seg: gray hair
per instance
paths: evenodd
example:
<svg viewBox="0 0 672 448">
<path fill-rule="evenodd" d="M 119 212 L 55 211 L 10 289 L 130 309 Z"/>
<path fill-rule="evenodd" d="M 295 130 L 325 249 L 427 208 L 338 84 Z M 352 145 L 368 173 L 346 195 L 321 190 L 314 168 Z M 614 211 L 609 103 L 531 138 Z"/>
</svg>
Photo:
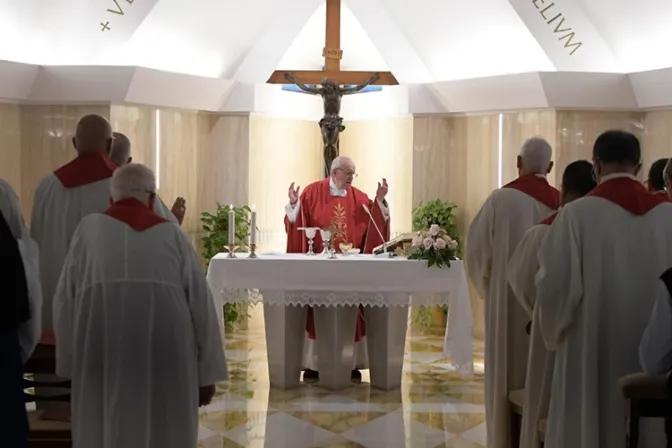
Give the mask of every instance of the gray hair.
<svg viewBox="0 0 672 448">
<path fill-rule="evenodd" d="M 122 133 L 118 132 L 113 132 L 114 141 L 113 148 L 110 158 L 113 162 L 119 166 L 125 165 L 130 157 L 131 149 L 131 143 L 127 136 Z"/>
<path fill-rule="evenodd" d="M 354 161 L 349 157 L 345 156 L 338 156 L 333 160 L 331 164 L 330 171 L 332 173 L 336 170 L 340 168 L 345 164 L 349 162 L 350 164 L 354 165 Z"/>
<path fill-rule="evenodd" d="M 541 137 L 533 137 L 526 140 L 522 145 L 520 155 L 523 165 L 523 169 L 529 174 L 546 174 L 552 158 L 552 148 L 548 141 Z"/>
<path fill-rule="evenodd" d="M 664 169 L 664 175 L 672 175 L 672 158 L 668 158 L 667 162 Z"/>
<path fill-rule="evenodd" d="M 154 172 L 146 166 L 138 163 L 130 163 L 116 170 L 111 180 L 110 190 L 113 201 L 119 201 L 125 199 L 133 198 L 141 201 L 147 203 L 151 194 L 156 194 L 156 180 Z"/>
</svg>

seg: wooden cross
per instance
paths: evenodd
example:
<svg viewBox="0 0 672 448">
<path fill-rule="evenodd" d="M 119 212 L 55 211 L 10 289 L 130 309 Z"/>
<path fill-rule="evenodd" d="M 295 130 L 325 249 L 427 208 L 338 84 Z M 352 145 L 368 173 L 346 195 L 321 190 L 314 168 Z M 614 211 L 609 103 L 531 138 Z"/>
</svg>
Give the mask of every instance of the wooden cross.
<svg viewBox="0 0 672 448">
<path fill-rule="evenodd" d="M 340 48 L 341 22 L 341 0 L 326 0 L 326 22 L 325 45 L 322 53 L 325 60 L 325 66 L 323 71 L 292 70 L 274 71 L 266 83 L 279 84 L 287 84 L 284 74 L 288 72 L 292 73 L 297 80 L 304 84 L 319 84 L 324 78 L 328 78 L 338 85 L 353 85 L 360 84 L 371 76 L 371 72 L 355 71 L 340 71 L 340 62 L 344 52 Z M 392 72 L 379 72 L 380 78 L 372 84 L 379 85 L 399 85 Z"/>
</svg>

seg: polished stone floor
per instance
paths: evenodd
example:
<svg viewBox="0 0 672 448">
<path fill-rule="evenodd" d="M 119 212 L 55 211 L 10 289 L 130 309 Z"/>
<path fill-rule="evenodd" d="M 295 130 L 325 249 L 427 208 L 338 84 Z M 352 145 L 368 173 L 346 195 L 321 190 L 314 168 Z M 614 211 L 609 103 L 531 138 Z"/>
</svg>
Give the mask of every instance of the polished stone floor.
<svg viewBox="0 0 672 448">
<path fill-rule="evenodd" d="M 368 386 L 368 371 L 363 371 L 363 383 L 337 393 L 312 385 L 305 385 L 296 391 L 270 390 L 263 327 L 256 325 L 252 330 L 238 331 L 227 337 L 226 347 L 231 380 L 218 386 L 217 396 L 211 405 L 201 410 L 200 419 L 199 448 L 311 448 L 315 447 L 372 448 L 484 448 L 486 444 L 483 386 L 483 345 L 476 342 L 474 350 L 477 374 L 472 377 L 461 376 L 449 369 L 448 361 L 442 354 L 443 337 L 439 335 L 412 334 L 407 337 L 403 384 L 400 390 L 385 393 Z"/>
</svg>

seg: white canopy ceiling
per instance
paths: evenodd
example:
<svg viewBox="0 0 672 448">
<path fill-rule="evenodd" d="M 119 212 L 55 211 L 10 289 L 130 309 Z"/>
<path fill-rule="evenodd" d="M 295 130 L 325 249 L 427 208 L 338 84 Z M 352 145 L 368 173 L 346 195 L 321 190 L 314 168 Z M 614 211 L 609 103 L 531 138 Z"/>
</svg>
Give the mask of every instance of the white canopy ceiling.
<svg viewBox="0 0 672 448">
<path fill-rule="evenodd" d="M 341 46 L 344 52 L 341 68 L 352 70 L 391 70 L 401 83 L 433 82 L 537 71 L 635 72 L 672 66 L 672 28 L 667 24 L 672 17 L 672 3 L 649 0 L 565 0 L 559 5 L 547 0 L 343 0 Z M 113 65 L 136 66 L 209 77 L 223 77 L 246 83 L 264 82 L 275 69 L 320 69 L 323 62 L 325 0 L 62 0 L 55 2 L 40 0 L 0 0 L 0 59 L 43 65 Z"/>
</svg>

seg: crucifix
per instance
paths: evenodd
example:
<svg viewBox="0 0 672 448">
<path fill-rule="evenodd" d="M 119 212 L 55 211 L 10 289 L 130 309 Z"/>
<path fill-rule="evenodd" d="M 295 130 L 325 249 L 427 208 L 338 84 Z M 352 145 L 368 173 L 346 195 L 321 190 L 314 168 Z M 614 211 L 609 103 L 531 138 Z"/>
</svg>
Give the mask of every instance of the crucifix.
<svg viewBox="0 0 672 448">
<path fill-rule="evenodd" d="M 326 21 L 325 44 L 322 55 L 325 59 L 325 64 L 322 71 L 275 71 L 266 83 L 281 84 L 291 83 L 298 86 L 302 91 L 321 96 L 324 104 L 324 115 L 319 124 L 322 133 L 324 150 L 325 177 L 329 176 L 329 172 L 332 161 L 339 155 L 339 135 L 345 128 L 340 112 L 341 100 L 342 96 L 359 92 L 366 87 L 373 84 L 380 85 L 398 85 L 397 81 L 391 72 L 370 73 L 359 71 L 340 71 L 340 62 L 344 53 L 340 48 L 341 17 L 341 0 L 326 0 Z"/>
</svg>

